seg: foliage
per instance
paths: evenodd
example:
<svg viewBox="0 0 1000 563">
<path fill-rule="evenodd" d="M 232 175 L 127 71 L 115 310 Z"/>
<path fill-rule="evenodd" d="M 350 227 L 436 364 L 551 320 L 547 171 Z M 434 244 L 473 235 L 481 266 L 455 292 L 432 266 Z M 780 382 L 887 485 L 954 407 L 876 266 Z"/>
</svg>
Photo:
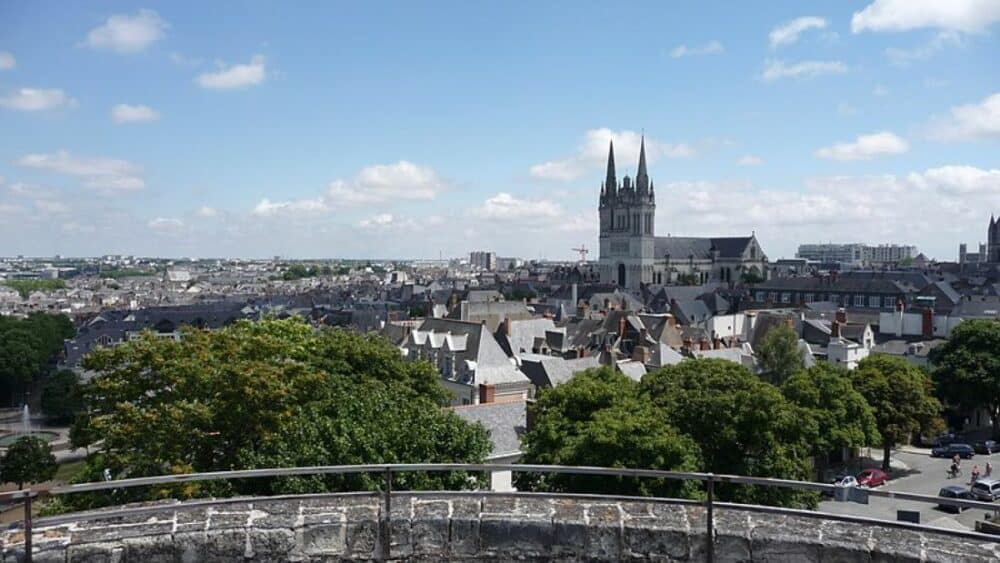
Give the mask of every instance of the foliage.
<svg viewBox="0 0 1000 563">
<path fill-rule="evenodd" d="M 781 389 L 786 398 L 802 412 L 799 418 L 807 432 L 812 455 L 820 459 L 824 458 L 830 453 L 841 449 L 879 444 L 881 439 L 873 412 L 862 394 L 853 387 L 850 374 L 846 369 L 823 363 L 794 375 L 785 382 Z"/>
<path fill-rule="evenodd" d="M 25 483 L 37 483 L 51 479 L 56 473 L 58 467 L 54 456 L 49 445 L 38 437 L 24 436 L 13 443 L 0 460 L 0 479 L 4 482 L 16 483 L 21 490 Z"/>
<path fill-rule="evenodd" d="M 21 279 L 9 280 L 3 281 L 5 285 L 18 292 L 22 299 L 27 299 L 31 293 L 38 291 L 49 292 L 65 288 L 66 284 L 64 280 L 57 278 L 53 279 Z"/>
<path fill-rule="evenodd" d="M 935 368 L 933 375 L 940 397 L 948 403 L 966 409 L 984 408 L 992 416 L 994 437 L 1000 436 L 1000 323 L 990 320 L 978 319 L 964 321 L 953 329 L 949 340 L 931 351 L 931 360 Z"/>
<path fill-rule="evenodd" d="M 421 362 L 408 362 L 383 338 L 333 329 L 316 331 L 301 319 L 292 318 L 254 323 L 245 320 L 213 332 L 184 328 L 180 341 L 159 338 L 150 333 L 116 347 L 97 349 L 84 359 L 83 366 L 100 374 L 84 387 L 89 411 L 75 426 L 80 444 L 102 440 L 99 455 L 89 458 L 86 478 L 99 478 L 106 467 L 115 478 L 225 470 L 273 464 L 376 462 L 382 460 L 411 461 L 481 461 L 489 450 L 485 432 L 439 410 L 446 395 L 432 366 Z M 270 487 L 274 490 L 300 490 L 303 482 L 264 483 L 247 481 L 228 484 L 208 483 L 123 494 L 116 501 L 162 496 L 194 496 L 202 494 L 224 494 Z M 91 506 L 101 499 L 80 499 L 78 506 Z M 308 484 L 333 488 L 337 481 Z"/>
<path fill-rule="evenodd" d="M 696 359 L 660 369 L 645 376 L 642 381 L 642 387 L 652 403 L 657 406 L 667 422 L 692 439 L 700 446 L 705 470 L 710 472 L 804 480 L 810 477 L 808 436 L 800 419 L 800 412 L 772 385 L 761 380 L 744 367 L 729 361 L 714 359 Z M 720 485 L 718 489 L 720 499 L 741 502 L 788 506 L 814 506 L 817 500 L 814 494 L 772 487 L 756 487 Z"/>
<path fill-rule="evenodd" d="M 55 422 L 60 423 L 66 423 L 72 421 L 84 408 L 82 391 L 78 376 L 71 370 L 61 370 L 52 376 L 43 387 L 40 405 L 43 413 Z"/>
<path fill-rule="evenodd" d="M 69 429 L 69 439 L 71 444 L 74 449 L 83 448 L 89 449 L 97 440 L 94 430 L 90 422 L 90 417 L 87 413 L 78 415 Z"/>
<path fill-rule="evenodd" d="M 641 395 L 639 385 L 624 375 L 606 368 L 581 372 L 564 385 L 541 391 L 536 404 L 531 406 L 534 416 L 534 425 L 523 439 L 524 462 L 541 464 L 618 467 L 689 471 L 696 471 L 700 464 L 700 452 L 696 443 L 667 424 L 661 413 Z M 598 492 L 607 494 L 650 495 L 690 498 L 698 497 L 698 485 L 694 482 L 577 475 L 532 475 L 518 474 L 518 487 L 529 487 L 536 490 Z"/>
<path fill-rule="evenodd" d="M 792 328 L 784 323 L 770 329 L 765 335 L 756 352 L 762 369 L 761 375 L 766 381 L 779 386 L 795 374 L 804 369 L 803 360 L 798 348 L 798 336 Z"/>
<path fill-rule="evenodd" d="M 282 280 L 288 281 L 321 276 L 328 276 L 333 273 L 333 269 L 329 266 L 321 266 L 313 265 L 307 266 L 300 263 L 292 264 L 281 276 Z"/>
<path fill-rule="evenodd" d="M 52 359 L 62 351 L 64 339 L 72 337 L 75 332 L 71 321 L 64 315 L 52 315 L 40 312 L 36 312 L 23 319 L 0 316 L 0 386 L 8 388 L 26 385 L 44 372 Z M 2 393 L 6 397 L 10 394 Z"/>
<path fill-rule="evenodd" d="M 753 284 L 761 283 L 765 281 L 764 277 L 760 274 L 755 271 L 749 271 L 741 274 L 741 282 L 748 285 Z"/>
<path fill-rule="evenodd" d="M 914 433 L 921 432 L 928 434 L 935 433 L 941 426 L 940 418 L 941 404 L 933 395 L 933 383 L 924 371 L 903 359 L 880 354 L 876 354 L 862 360 L 857 369 L 851 372 L 853 386 L 863 395 L 873 411 L 882 440 L 883 452 L 883 469 L 888 471 L 891 448 L 896 444 L 907 442 Z"/>
</svg>

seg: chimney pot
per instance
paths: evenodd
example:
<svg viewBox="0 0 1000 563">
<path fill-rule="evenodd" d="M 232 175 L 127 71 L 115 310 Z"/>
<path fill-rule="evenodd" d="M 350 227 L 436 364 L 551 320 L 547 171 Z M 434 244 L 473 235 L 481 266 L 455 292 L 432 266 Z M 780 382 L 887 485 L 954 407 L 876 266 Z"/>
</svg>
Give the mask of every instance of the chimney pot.
<svg viewBox="0 0 1000 563">
<path fill-rule="evenodd" d="M 480 404 L 485 404 L 494 403 L 496 398 L 496 386 L 493 384 L 480 384 L 479 386 Z"/>
<path fill-rule="evenodd" d="M 831 338 L 840 338 L 840 322 L 836 319 L 831 325 Z"/>
</svg>

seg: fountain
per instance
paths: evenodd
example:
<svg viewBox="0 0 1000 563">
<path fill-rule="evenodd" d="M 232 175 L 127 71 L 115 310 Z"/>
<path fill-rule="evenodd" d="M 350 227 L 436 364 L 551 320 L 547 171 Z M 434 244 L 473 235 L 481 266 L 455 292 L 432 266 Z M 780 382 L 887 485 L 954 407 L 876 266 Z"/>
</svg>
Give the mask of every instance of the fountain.
<svg viewBox="0 0 1000 563">
<path fill-rule="evenodd" d="M 23 435 L 30 437 L 31 433 L 30 414 L 29 407 L 26 402 L 23 408 L 22 418 L 23 430 Z"/>
</svg>

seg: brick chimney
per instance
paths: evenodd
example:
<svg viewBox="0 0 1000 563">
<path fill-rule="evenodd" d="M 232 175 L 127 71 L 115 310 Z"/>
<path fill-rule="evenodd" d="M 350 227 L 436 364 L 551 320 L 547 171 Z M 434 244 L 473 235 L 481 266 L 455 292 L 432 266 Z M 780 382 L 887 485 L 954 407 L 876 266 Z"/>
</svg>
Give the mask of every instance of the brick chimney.
<svg viewBox="0 0 1000 563">
<path fill-rule="evenodd" d="M 511 320 L 509 317 L 505 317 L 503 321 L 504 334 L 510 339 L 512 332 L 511 324 Z"/>
<path fill-rule="evenodd" d="M 479 404 L 487 404 L 496 402 L 496 386 L 492 384 L 479 384 L 479 397 L 480 395 Z"/>
<path fill-rule="evenodd" d="M 702 337 L 699 344 L 700 344 L 700 350 L 704 351 L 709 350 L 709 342 L 707 338 L 706 337 Z"/>
<path fill-rule="evenodd" d="M 922 336 L 927 339 L 931 339 L 934 335 L 933 331 L 934 327 L 934 313 L 932 308 L 928 307 L 922 311 Z"/>
<path fill-rule="evenodd" d="M 847 313 L 845 308 L 839 308 L 836 313 L 835 317 L 837 321 L 841 324 L 847 324 Z"/>
<path fill-rule="evenodd" d="M 693 350 L 693 343 L 691 338 L 689 337 L 684 337 L 683 342 L 683 347 L 689 350 Z"/>
<path fill-rule="evenodd" d="M 650 358 L 649 349 L 645 346 L 641 345 L 637 346 L 633 349 L 632 360 L 640 362 L 644 364 L 648 362 Z"/>
<path fill-rule="evenodd" d="M 620 318 L 619 322 L 619 326 L 618 329 L 619 337 L 624 338 L 625 331 L 626 325 L 626 320 L 624 315 Z"/>
<path fill-rule="evenodd" d="M 713 342 L 713 349 L 721 349 L 722 347 L 722 340 L 717 333 L 713 333 L 712 344 Z"/>
<path fill-rule="evenodd" d="M 840 332 L 841 324 L 839 320 L 834 320 L 831 325 L 831 338 L 840 338 Z"/>
</svg>

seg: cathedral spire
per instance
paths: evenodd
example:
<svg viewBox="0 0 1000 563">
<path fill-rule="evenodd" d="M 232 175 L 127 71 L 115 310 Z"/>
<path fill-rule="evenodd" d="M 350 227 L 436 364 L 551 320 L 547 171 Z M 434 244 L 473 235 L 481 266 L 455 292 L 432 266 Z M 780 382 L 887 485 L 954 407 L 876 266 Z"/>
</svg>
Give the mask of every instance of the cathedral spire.
<svg viewBox="0 0 1000 563">
<path fill-rule="evenodd" d="M 647 170 L 644 141 L 644 134 L 641 140 L 638 170 L 635 179 L 635 184 L 639 194 L 643 194 L 648 191 L 649 181 Z"/>
<path fill-rule="evenodd" d="M 606 189 L 609 196 L 613 196 L 616 192 L 617 182 L 615 168 L 614 155 L 613 140 L 611 140 L 609 144 L 609 151 L 607 167 L 607 173 L 605 183 Z"/>
</svg>

